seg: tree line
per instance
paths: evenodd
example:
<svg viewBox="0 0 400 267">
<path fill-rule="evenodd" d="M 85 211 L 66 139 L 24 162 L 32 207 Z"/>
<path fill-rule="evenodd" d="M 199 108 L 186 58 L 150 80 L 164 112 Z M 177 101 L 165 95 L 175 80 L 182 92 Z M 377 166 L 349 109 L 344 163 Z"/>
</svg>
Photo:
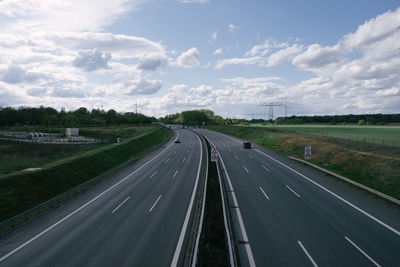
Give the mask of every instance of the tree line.
<svg viewBox="0 0 400 267">
<path fill-rule="evenodd" d="M 171 114 L 159 119 L 161 121 L 167 123 L 193 123 L 206 122 L 207 124 L 222 125 L 248 124 L 253 123 L 267 123 L 265 122 L 280 124 L 343 124 L 378 125 L 396 123 L 400 123 L 400 114 L 366 114 L 356 115 L 352 114 L 344 115 L 308 116 L 300 116 L 280 117 L 272 121 L 267 121 L 263 119 L 254 119 L 248 120 L 244 119 L 222 118 L 221 116 L 215 115 L 213 111 L 206 109 L 199 110 L 184 111 L 180 113 Z"/>
<path fill-rule="evenodd" d="M 159 119 L 159 121 L 166 123 L 174 123 L 193 124 L 193 123 L 197 124 L 201 124 L 204 122 L 208 124 L 225 124 L 225 121 L 221 116 L 215 115 L 213 111 L 206 109 L 199 109 L 201 110 L 196 110 L 184 111 L 180 113 L 171 114 L 166 116 Z"/>
<path fill-rule="evenodd" d="M 66 111 L 63 108 L 60 112 L 53 108 L 40 106 L 39 108 L 29 107 L 21 107 L 17 108 L 9 107 L 0 108 L 0 126 L 22 126 L 26 125 L 31 126 L 59 126 L 72 127 L 98 125 L 125 124 L 144 124 L 153 122 L 158 120 L 156 118 L 130 112 L 124 113 L 119 113 L 112 109 L 107 111 L 98 109 L 93 109 L 90 111 L 84 107 L 79 108 L 73 111 Z"/>
<path fill-rule="evenodd" d="M 362 124 L 373 125 L 385 124 L 396 123 L 400 123 L 400 114 L 362 114 L 358 115 L 352 114 L 346 115 L 337 115 L 315 116 L 294 116 L 283 118 L 285 117 L 280 117 L 275 120 L 275 123 L 280 124 L 310 124 L 314 123 L 329 124 L 357 124 L 364 125 Z"/>
</svg>

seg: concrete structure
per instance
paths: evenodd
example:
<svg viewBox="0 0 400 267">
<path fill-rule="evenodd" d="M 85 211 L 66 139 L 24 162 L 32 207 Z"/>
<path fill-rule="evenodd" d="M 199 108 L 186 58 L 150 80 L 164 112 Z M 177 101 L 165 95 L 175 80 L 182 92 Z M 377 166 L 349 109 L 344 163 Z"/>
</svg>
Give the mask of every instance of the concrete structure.
<svg viewBox="0 0 400 267">
<path fill-rule="evenodd" d="M 66 133 L 65 133 L 67 137 L 75 136 L 79 136 L 79 128 L 66 128 Z"/>
</svg>

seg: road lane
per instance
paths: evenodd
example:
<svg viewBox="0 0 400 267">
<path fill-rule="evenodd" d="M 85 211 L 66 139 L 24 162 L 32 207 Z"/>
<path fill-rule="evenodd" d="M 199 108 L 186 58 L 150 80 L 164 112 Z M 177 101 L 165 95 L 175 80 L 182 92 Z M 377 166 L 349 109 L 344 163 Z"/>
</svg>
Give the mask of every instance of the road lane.
<svg viewBox="0 0 400 267">
<path fill-rule="evenodd" d="M 336 181 L 319 173 L 287 160 L 263 149 L 257 151 L 256 149 L 244 150 L 237 141 L 229 137 L 207 130 L 198 130 L 215 143 L 226 165 L 227 170 L 232 180 L 233 186 L 248 234 L 249 241 L 252 248 L 256 264 L 260 266 L 273 265 L 310 266 L 310 259 L 299 244 L 306 248 L 307 252 L 318 265 L 373 265 L 373 262 L 350 243 L 345 237 L 354 241 L 362 250 L 379 264 L 393 266 L 399 262 L 400 240 L 398 235 L 394 232 L 389 230 L 359 211 L 281 164 L 262 154 L 267 154 L 283 162 L 289 167 L 293 168 L 350 200 L 380 219 L 391 224 L 395 229 L 399 229 L 400 219 L 399 211 L 391 206 L 383 204 L 370 196 L 358 191 L 347 185 Z M 261 187 L 271 200 L 267 201 L 260 188 Z M 247 167 L 249 174 L 243 175 L 243 166 Z"/>
<path fill-rule="evenodd" d="M 183 141 L 179 144 L 171 143 L 152 160 L 154 153 L 118 174 L 78 197 L 67 202 L 58 209 L 53 210 L 46 214 L 1 237 L 0 242 L 0 250 L 1 266 L 126 266 L 167 266 L 171 263 L 186 215 L 198 172 L 200 157 L 200 142 L 197 136 L 188 130 L 177 130 L 178 137 Z M 39 234 L 37 238 L 4 259 L 8 253 Z M 185 154 L 186 160 L 182 162 L 182 154 Z M 175 178 L 171 178 L 178 169 Z"/>
</svg>

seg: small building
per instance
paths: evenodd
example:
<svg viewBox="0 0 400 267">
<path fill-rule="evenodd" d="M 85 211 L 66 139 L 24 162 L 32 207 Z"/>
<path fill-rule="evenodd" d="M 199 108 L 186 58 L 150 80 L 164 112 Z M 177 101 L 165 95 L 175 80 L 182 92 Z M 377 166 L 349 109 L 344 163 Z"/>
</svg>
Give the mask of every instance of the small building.
<svg viewBox="0 0 400 267">
<path fill-rule="evenodd" d="M 66 128 L 66 133 L 64 134 L 68 137 L 77 136 L 79 136 L 79 128 Z"/>
</svg>

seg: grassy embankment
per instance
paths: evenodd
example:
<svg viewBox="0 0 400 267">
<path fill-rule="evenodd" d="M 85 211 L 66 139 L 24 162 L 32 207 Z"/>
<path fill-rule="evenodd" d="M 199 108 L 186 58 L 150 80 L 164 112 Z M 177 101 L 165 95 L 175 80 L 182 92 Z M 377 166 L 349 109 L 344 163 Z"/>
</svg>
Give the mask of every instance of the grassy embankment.
<svg viewBox="0 0 400 267">
<path fill-rule="evenodd" d="M 7 174 L 15 175 L 15 171 L 20 171 L 27 168 L 36 168 L 40 167 L 45 168 L 53 166 L 63 159 L 78 156 L 84 152 L 107 146 L 106 144 L 86 144 L 76 145 L 46 144 L 24 143 L 0 141 L 0 178 Z M 152 126 L 141 126 L 121 125 L 123 126 L 95 127 L 90 127 L 80 128 L 80 134 L 83 136 L 94 138 L 111 143 L 115 143 L 117 137 L 120 137 L 122 141 L 139 135 L 152 129 Z M 48 129 L 41 129 L 45 132 L 62 132 L 66 129 L 46 128 Z"/>
<path fill-rule="evenodd" d="M 273 131 L 263 128 L 239 127 L 215 126 L 208 126 L 207 128 L 244 139 L 258 144 L 281 154 L 294 156 L 302 159 L 304 155 L 304 146 L 308 145 L 312 146 L 313 157 L 310 162 L 354 180 L 360 183 L 391 196 L 400 199 L 400 155 L 396 154 L 380 153 L 375 153 L 355 150 L 343 145 L 333 143 L 328 140 L 317 139 L 293 133 L 285 133 Z"/>
<path fill-rule="evenodd" d="M 172 131 L 163 127 L 159 127 L 140 134 L 134 137 L 124 139 L 120 144 L 115 144 L 105 145 L 89 151 L 84 152 L 43 165 L 43 169 L 39 171 L 33 172 L 18 173 L 14 175 L 3 175 L 0 179 L 0 221 L 3 221 L 50 199 L 77 186 L 82 183 L 107 171 L 117 166 L 130 159 L 140 157 L 151 151 L 151 149 L 169 139 L 172 135 Z"/>
<path fill-rule="evenodd" d="M 331 137 L 349 140 L 393 147 L 400 147 L 400 126 L 370 126 L 348 125 L 285 125 L 263 124 L 256 123 L 258 124 L 251 124 L 250 127 L 264 127 L 271 130 L 284 131 L 298 133 L 311 134 Z"/>
</svg>

